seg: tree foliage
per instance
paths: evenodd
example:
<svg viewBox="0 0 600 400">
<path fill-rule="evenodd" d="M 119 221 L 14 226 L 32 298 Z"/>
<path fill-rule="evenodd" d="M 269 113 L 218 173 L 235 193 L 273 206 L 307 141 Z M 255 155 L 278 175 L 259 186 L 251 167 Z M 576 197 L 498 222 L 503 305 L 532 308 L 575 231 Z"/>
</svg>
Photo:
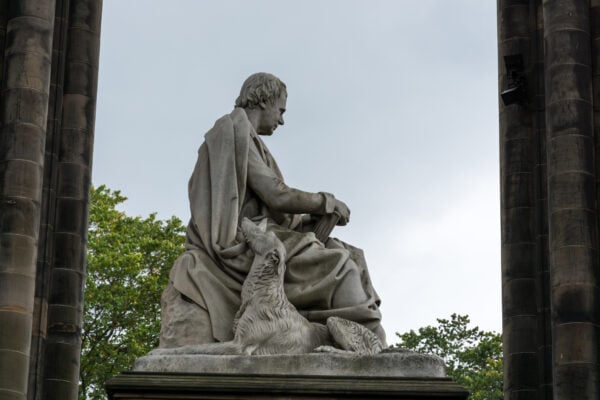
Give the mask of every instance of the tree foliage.
<svg viewBox="0 0 600 400">
<path fill-rule="evenodd" d="M 464 386 L 471 392 L 470 400 L 501 400 L 503 396 L 502 338 L 499 333 L 482 331 L 477 327 L 469 328 L 469 316 L 452 314 L 450 319 L 437 319 L 438 325 L 419 328 L 418 332 L 412 331 L 396 335 L 402 340 L 395 346 L 420 352 L 438 355 L 444 360 L 448 368 L 449 375 L 458 383 Z"/>
<path fill-rule="evenodd" d="M 104 382 L 111 377 L 130 368 L 134 360 L 158 345 L 160 328 L 160 297 L 168 279 L 168 273 L 174 261 L 183 251 L 185 229 L 180 220 L 174 217 L 164 221 L 157 219 L 154 213 L 146 218 L 128 216 L 116 208 L 127 199 L 118 191 L 112 191 L 104 186 L 92 189 L 90 207 L 90 224 L 88 234 L 88 248 L 83 335 L 80 374 L 80 400 L 105 400 Z M 471 390 L 471 400 L 491 400 L 502 399 L 502 359 L 501 338 L 499 334 L 468 327 L 470 322 L 468 316 L 452 314 L 450 319 L 437 319 L 438 326 L 429 326 L 397 335 L 401 341 L 397 346 L 425 353 L 436 354 L 445 360 L 450 377 Z"/>
<path fill-rule="evenodd" d="M 112 191 L 103 186 L 91 190 L 90 221 L 88 237 L 87 272 L 85 296 L 84 324 L 80 373 L 80 399 L 105 399 L 104 382 L 119 372 L 129 369 L 134 360 L 158 345 L 160 326 L 160 296 L 167 282 L 169 270 L 177 256 L 183 252 L 184 228 L 180 220 L 174 217 L 166 221 L 158 220 L 155 213 L 146 218 L 127 216 L 116 207 L 127 199 L 117 191 Z"/>
</svg>

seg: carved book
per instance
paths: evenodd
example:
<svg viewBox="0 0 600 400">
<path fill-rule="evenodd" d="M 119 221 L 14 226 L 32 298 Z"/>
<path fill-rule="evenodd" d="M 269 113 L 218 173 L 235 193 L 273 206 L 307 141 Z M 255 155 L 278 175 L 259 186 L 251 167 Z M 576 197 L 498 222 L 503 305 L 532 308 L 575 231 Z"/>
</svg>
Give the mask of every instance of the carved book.
<svg viewBox="0 0 600 400">
<path fill-rule="evenodd" d="M 340 218 L 339 214 L 334 212 L 334 213 L 323 215 L 319 221 L 315 224 L 314 231 L 315 235 L 320 241 L 324 243 L 329 237 L 331 233 L 337 224 Z"/>
</svg>

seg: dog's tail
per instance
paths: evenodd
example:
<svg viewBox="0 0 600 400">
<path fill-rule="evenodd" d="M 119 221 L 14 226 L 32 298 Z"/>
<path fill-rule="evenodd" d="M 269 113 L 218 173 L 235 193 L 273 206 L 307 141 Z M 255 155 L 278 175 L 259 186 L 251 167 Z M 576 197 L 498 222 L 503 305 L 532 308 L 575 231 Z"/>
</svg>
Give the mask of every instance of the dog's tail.
<svg viewBox="0 0 600 400">
<path fill-rule="evenodd" d="M 383 344 L 377 335 L 365 327 L 353 321 L 347 320 L 343 318 L 335 317 L 329 317 L 326 322 L 329 331 L 334 340 L 342 349 L 355 352 L 364 355 L 371 355 L 379 353 L 383 350 Z"/>
<path fill-rule="evenodd" d="M 237 343 L 233 341 L 227 342 L 211 343 L 192 345 L 170 348 L 160 348 L 152 350 L 148 355 L 152 356 L 157 355 L 167 355 L 186 354 L 184 355 L 195 354 L 220 355 L 239 355 L 243 353 L 243 348 Z"/>
</svg>

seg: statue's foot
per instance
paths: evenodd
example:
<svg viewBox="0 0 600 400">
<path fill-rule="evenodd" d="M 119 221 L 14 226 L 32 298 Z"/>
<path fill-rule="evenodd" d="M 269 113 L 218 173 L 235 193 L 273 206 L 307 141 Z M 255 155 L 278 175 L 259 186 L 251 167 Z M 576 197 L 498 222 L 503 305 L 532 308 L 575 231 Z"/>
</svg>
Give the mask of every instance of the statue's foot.
<svg viewBox="0 0 600 400">
<path fill-rule="evenodd" d="M 153 356 L 162 355 L 202 355 L 200 354 L 209 355 L 237 355 L 244 354 L 251 355 L 256 348 L 256 346 L 242 346 L 233 342 L 221 342 L 217 343 L 208 343 L 191 345 L 187 345 L 179 347 L 167 348 L 156 348 L 147 354 Z"/>
<path fill-rule="evenodd" d="M 151 356 L 155 356 L 159 355 L 170 354 L 168 351 L 172 349 L 166 348 L 157 348 L 152 350 L 146 355 Z"/>
<path fill-rule="evenodd" d="M 181 346 L 183 347 L 163 348 L 158 348 L 154 349 L 147 354 L 147 355 L 152 356 L 167 355 L 180 354 L 185 354 L 189 352 L 188 346 Z"/>
</svg>

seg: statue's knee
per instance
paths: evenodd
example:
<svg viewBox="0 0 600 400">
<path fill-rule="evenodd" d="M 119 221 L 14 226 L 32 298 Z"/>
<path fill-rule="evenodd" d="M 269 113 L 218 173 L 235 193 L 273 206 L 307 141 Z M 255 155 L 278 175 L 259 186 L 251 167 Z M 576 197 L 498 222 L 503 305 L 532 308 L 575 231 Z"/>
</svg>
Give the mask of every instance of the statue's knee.
<svg viewBox="0 0 600 400">
<path fill-rule="evenodd" d="M 353 268 L 348 270 L 341 280 L 339 281 L 337 289 L 335 291 L 332 301 L 333 308 L 342 308 L 356 305 L 365 302 L 368 297 L 363 287 L 360 274 L 357 268 Z"/>
<path fill-rule="evenodd" d="M 185 345 L 214 342 L 211 323 L 208 311 L 186 298 L 169 283 L 167 287 L 164 291 L 161 300 L 161 313 L 162 317 L 161 328 L 160 347 L 177 347 Z"/>
</svg>

